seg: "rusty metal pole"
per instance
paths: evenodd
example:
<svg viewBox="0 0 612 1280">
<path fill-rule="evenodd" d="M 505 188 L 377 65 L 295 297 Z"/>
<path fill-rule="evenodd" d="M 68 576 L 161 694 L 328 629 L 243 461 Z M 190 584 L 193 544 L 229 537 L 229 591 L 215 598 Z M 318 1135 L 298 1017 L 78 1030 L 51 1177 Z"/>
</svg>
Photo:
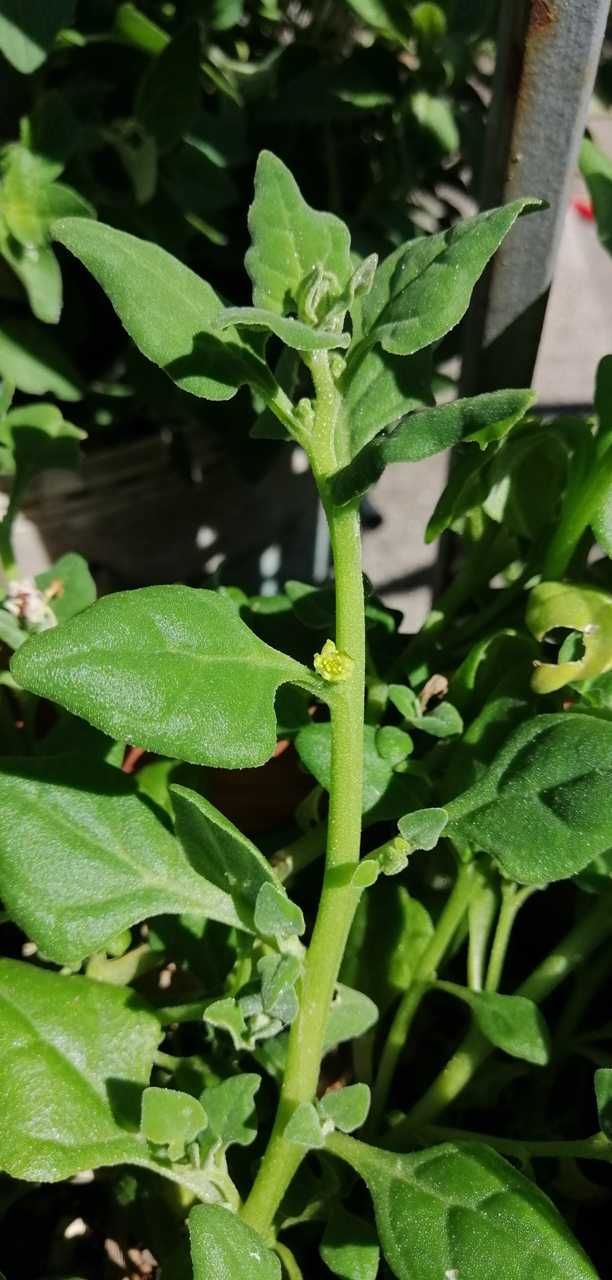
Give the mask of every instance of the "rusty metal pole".
<svg viewBox="0 0 612 1280">
<path fill-rule="evenodd" d="M 483 209 L 523 196 L 538 196 L 549 202 L 548 210 L 521 219 L 496 256 L 491 269 L 477 293 L 467 322 L 462 391 L 469 393 L 531 384 L 544 316 L 580 142 L 583 135 L 611 0 L 501 0 L 496 78 L 486 140 L 482 205 Z"/>
</svg>

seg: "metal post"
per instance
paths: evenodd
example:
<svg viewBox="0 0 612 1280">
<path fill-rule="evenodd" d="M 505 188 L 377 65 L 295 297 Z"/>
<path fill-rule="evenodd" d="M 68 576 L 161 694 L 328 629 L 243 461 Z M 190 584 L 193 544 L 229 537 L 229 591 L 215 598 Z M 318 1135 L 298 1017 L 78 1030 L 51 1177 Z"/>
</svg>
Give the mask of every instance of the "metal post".
<svg viewBox="0 0 612 1280">
<path fill-rule="evenodd" d="M 544 316 L 580 142 L 583 135 L 611 0 L 501 0 L 496 77 L 486 142 L 482 207 L 489 207 L 528 195 L 544 198 L 550 207 L 545 211 L 521 219 L 496 256 L 490 270 L 477 293 L 467 323 L 462 390 L 471 393 L 511 386 L 528 386 L 532 379 Z"/>
</svg>

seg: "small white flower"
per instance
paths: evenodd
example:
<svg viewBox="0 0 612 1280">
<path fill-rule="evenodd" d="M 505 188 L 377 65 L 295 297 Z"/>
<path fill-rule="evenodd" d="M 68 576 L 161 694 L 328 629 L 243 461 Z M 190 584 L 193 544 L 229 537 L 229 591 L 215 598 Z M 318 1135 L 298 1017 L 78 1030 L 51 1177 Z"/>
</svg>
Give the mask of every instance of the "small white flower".
<svg viewBox="0 0 612 1280">
<path fill-rule="evenodd" d="M 55 625 L 56 619 L 49 605 L 47 595 L 37 587 L 33 580 L 29 579 L 10 581 L 7 587 L 7 593 L 3 606 L 7 611 L 30 626 L 44 629 Z"/>
</svg>

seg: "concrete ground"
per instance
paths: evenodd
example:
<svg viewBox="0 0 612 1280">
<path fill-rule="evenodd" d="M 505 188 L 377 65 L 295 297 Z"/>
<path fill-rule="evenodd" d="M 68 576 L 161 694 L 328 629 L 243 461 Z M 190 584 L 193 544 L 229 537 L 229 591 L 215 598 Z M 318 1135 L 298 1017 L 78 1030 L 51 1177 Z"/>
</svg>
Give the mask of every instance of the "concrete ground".
<svg viewBox="0 0 612 1280">
<path fill-rule="evenodd" d="M 612 352 L 612 260 L 599 243 L 594 223 L 569 206 L 538 357 L 534 383 L 541 407 L 592 405 L 595 372 L 601 356 Z M 373 504 L 383 519 L 378 529 L 366 531 L 364 542 L 365 571 L 387 604 L 404 612 L 403 630 L 413 631 L 420 625 L 429 608 L 437 554 L 437 545 L 426 546 L 422 540 L 425 526 L 444 484 L 448 462 L 444 454 L 417 464 L 399 464 L 388 468 L 372 495 Z M 612 156 L 612 120 L 595 115 L 589 123 L 597 142 Z M 585 195 L 583 184 L 576 174 L 573 195 Z"/>
</svg>

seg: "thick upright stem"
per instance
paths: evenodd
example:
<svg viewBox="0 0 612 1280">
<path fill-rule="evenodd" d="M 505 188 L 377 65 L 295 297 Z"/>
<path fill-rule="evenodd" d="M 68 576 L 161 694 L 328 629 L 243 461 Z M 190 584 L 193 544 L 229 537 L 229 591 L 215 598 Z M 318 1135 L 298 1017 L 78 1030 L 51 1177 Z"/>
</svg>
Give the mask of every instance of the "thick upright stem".
<svg viewBox="0 0 612 1280">
<path fill-rule="evenodd" d="M 274 1128 L 258 1174 L 241 1215 L 264 1236 L 269 1235 L 276 1210 L 305 1153 L 284 1137 L 287 1121 L 300 1104 L 310 1101 L 316 1092 L 329 1012 L 347 939 L 360 894 L 347 877 L 338 874 L 339 869 L 359 860 L 362 814 L 365 657 L 365 623 L 359 522 L 357 506 L 327 509 L 336 579 L 336 647 L 352 659 L 351 674 L 334 686 L 331 707 L 332 761 L 326 863 L 322 892 L 312 937 L 305 960 L 299 1000 L 299 1011 L 290 1031 L 287 1064 Z M 336 462 L 333 440 L 339 409 L 328 365 L 312 371 L 318 394 L 318 418 L 314 426 L 319 440 L 326 443 L 312 463 L 318 480 L 323 481 Z"/>
</svg>

